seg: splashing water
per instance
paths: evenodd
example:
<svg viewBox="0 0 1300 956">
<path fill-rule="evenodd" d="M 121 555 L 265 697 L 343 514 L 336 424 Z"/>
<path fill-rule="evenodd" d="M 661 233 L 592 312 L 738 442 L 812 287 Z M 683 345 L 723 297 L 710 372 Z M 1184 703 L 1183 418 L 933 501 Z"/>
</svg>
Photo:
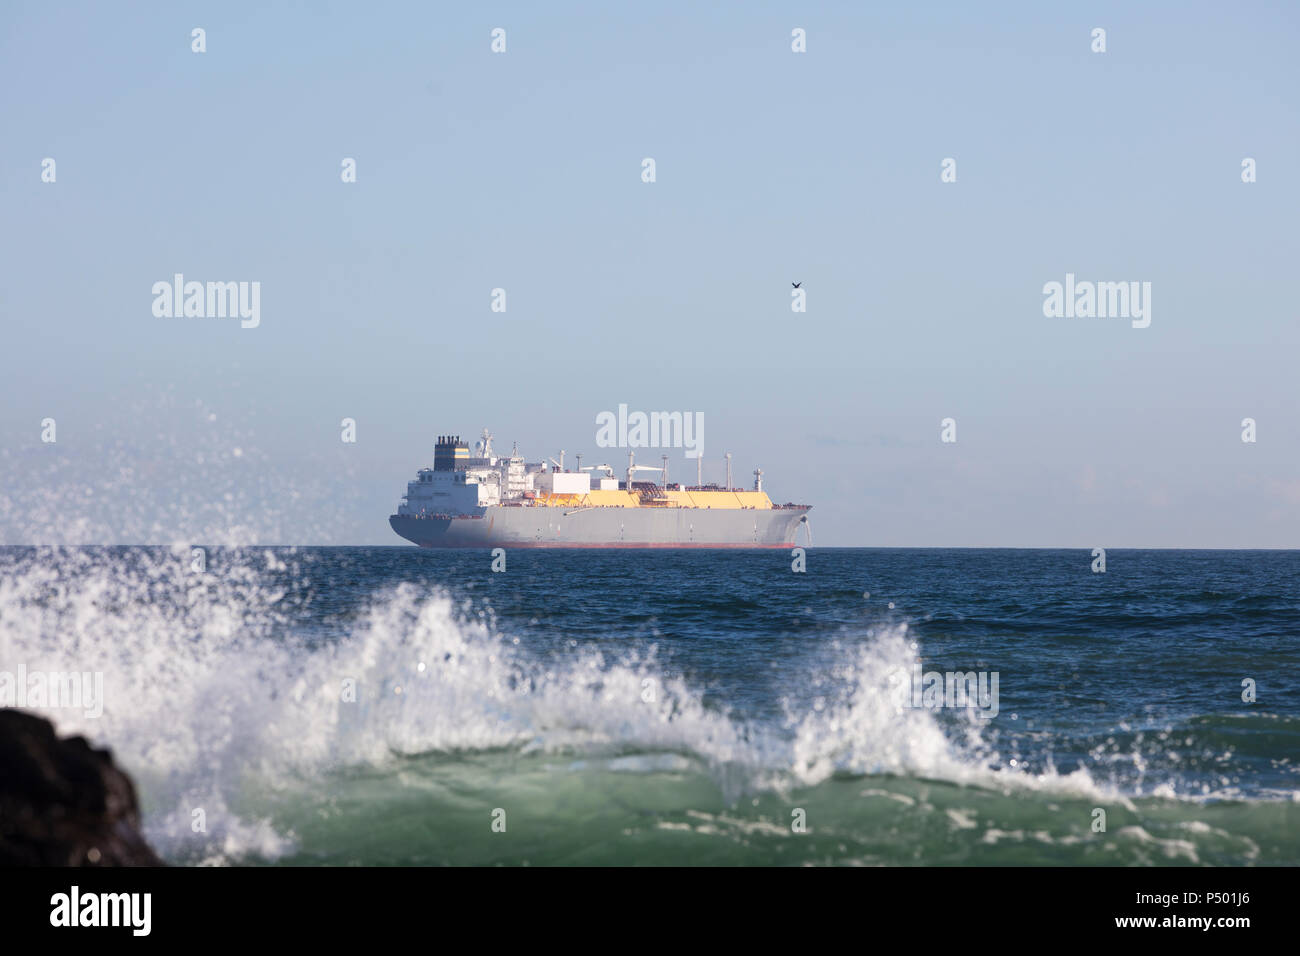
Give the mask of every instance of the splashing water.
<svg viewBox="0 0 1300 956">
<path fill-rule="evenodd" d="M 663 658 L 660 640 L 576 641 L 554 633 L 549 640 L 497 620 L 489 602 L 458 599 L 447 589 L 399 579 L 343 596 L 330 552 L 251 548 L 212 552 L 207 570 L 194 572 L 188 547 L 0 550 L 0 668 L 103 673 L 103 716 L 61 706 L 36 707 L 65 734 L 79 733 L 110 749 L 141 787 L 148 838 L 175 862 L 958 862 L 962 861 L 1193 862 L 1260 859 L 1261 829 L 1283 833 L 1282 854 L 1295 854 L 1293 800 L 1255 800 L 1234 811 L 1166 793 L 1146 796 L 1080 767 L 1065 773 L 999 754 L 999 739 L 976 715 L 902 707 L 893 684 L 922 650 L 904 620 L 839 634 L 780 664 L 782 693 L 771 712 L 732 699 Z M 1110 840 L 1098 840 L 1090 825 L 1100 804 L 1113 814 Z M 490 826 L 498 809 L 508 822 L 504 834 Z"/>
</svg>

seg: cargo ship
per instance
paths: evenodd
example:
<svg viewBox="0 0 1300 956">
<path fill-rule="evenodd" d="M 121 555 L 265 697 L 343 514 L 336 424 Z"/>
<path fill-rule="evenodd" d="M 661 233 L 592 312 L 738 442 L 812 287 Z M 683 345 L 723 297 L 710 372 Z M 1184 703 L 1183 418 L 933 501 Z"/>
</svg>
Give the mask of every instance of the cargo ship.
<svg viewBox="0 0 1300 956">
<path fill-rule="evenodd" d="M 703 485 L 699 459 L 695 485 L 668 482 L 668 457 L 664 455 L 661 466 L 637 465 L 630 450 L 625 476 L 620 479 L 608 463 L 583 467 L 577 455 L 577 469 L 566 469 L 563 456 L 529 463 L 518 454 L 517 444 L 509 457 L 494 454 L 491 434 L 485 428 L 472 457 L 469 445 L 458 436 L 440 436 L 435 446 L 433 467 L 420 469 L 389 524 L 404 539 L 428 548 L 790 548 L 803 527 L 807 544 L 812 544 L 807 504 L 774 504 L 762 487 L 762 469 L 755 469 L 752 490 L 732 487 L 730 453 L 726 457 L 726 484 Z M 636 480 L 649 471 L 656 480 Z"/>
</svg>

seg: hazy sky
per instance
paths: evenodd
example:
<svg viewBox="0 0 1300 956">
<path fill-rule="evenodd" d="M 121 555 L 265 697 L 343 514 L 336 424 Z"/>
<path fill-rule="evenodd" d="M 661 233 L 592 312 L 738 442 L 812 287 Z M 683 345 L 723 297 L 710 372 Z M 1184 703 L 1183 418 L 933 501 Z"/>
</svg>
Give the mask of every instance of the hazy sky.
<svg viewBox="0 0 1300 956">
<path fill-rule="evenodd" d="M 1296 294 L 1300 181 L 1300 15 L 1295 4 L 920 4 L 655 4 L 131 4 L 3 4 L 0 22 L 0 542 L 213 540 L 231 534 L 266 543 L 401 544 L 385 521 L 440 434 L 494 429 L 499 449 L 626 462 L 595 447 L 596 414 L 619 407 L 703 413 L 707 477 L 721 479 L 723 451 L 732 451 L 738 480 L 760 465 L 774 500 L 808 502 L 817 545 L 1300 547 L 1300 316 Z M 156 318 L 151 287 L 181 272 L 187 280 L 261 282 L 260 326 L 219 318 Z M 1139 329 L 1123 318 L 1046 318 L 1043 285 L 1079 280 L 1151 282 L 1151 326 Z M 807 289 L 807 312 L 791 312 L 791 281 Z M 356 444 L 340 441 L 342 418 L 357 420 Z M 955 418 L 957 442 L 942 443 L 940 421 Z M 791 52 L 792 29 L 806 30 L 807 53 Z M 492 289 L 506 289 L 507 312 L 491 312 Z M 341 182 L 343 158 L 356 159 L 357 182 Z M 506 53 L 490 51 L 494 27 L 506 30 Z M 191 52 L 193 28 L 206 30 L 206 53 Z M 1257 420 L 1257 442 L 1241 441 L 1245 417 Z M 41 442 L 44 418 L 56 420 L 57 442 Z M 956 159 L 957 182 L 940 182 L 947 157 Z M 1246 157 L 1256 160 L 1257 183 L 1241 181 Z M 656 182 L 642 182 L 643 158 L 655 159 Z M 1106 29 L 1106 52 L 1092 52 L 1095 27 Z M 55 159 L 56 182 L 41 181 L 44 158 Z M 673 476 L 694 476 L 677 452 Z"/>
</svg>

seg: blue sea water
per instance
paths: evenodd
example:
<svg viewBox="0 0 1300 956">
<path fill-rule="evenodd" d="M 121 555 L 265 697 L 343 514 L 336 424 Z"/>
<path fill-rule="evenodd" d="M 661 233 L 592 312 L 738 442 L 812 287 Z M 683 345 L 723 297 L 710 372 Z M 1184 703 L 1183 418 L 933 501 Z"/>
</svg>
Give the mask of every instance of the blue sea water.
<svg viewBox="0 0 1300 956">
<path fill-rule="evenodd" d="M 784 551 L 509 551 L 501 573 L 488 553 L 390 548 L 208 548 L 199 571 L 190 548 L 0 548 L 0 670 L 102 673 L 103 715 L 50 702 L 30 708 L 112 750 L 140 788 L 148 837 L 177 864 L 1300 864 L 1300 551 L 1108 551 L 1106 573 L 1094 573 L 1089 551 L 809 549 L 803 574 Z M 996 697 L 956 707 L 909 693 L 925 673 L 997 675 Z"/>
</svg>

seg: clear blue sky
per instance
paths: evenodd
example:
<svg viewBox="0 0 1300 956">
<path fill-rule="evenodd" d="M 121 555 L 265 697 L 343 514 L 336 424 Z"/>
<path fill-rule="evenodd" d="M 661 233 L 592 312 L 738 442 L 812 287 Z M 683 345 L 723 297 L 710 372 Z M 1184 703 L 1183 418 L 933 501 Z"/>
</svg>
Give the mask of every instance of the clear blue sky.
<svg viewBox="0 0 1300 956">
<path fill-rule="evenodd" d="M 268 543 L 401 544 L 385 523 L 417 466 L 430 464 L 435 435 L 490 428 L 533 460 L 566 449 L 596 461 L 595 414 L 619 406 L 704 413 L 707 471 L 718 478 L 728 449 L 739 477 L 761 464 L 774 499 L 809 502 L 818 545 L 1300 547 L 1300 313 L 1295 292 L 1300 181 L 1300 16 L 1294 3 L 1042 4 L 580 4 L 5 4 L 0 14 L 0 542 L 212 540 L 230 534 Z M 151 286 L 179 271 L 191 279 L 261 281 L 261 325 L 153 316 Z M 1042 286 L 1070 272 L 1082 279 L 1152 282 L 1152 322 L 1044 318 Z M 790 282 L 806 284 L 808 313 L 790 313 Z M 341 418 L 357 419 L 357 444 L 339 441 Z M 957 419 L 958 443 L 940 443 L 942 418 Z M 492 288 L 507 289 L 508 313 L 489 311 Z M 358 183 L 340 182 L 342 158 L 357 159 Z M 1258 420 L 1258 443 L 1240 441 L 1242 418 Z M 490 53 L 492 28 L 506 29 L 508 53 Z M 807 30 L 808 53 L 790 52 L 792 28 Z M 939 182 L 944 157 L 957 159 L 958 182 Z M 190 52 L 191 28 L 206 29 L 207 53 Z M 1242 158 L 1257 160 L 1258 183 L 1241 183 Z M 43 418 L 57 420 L 57 444 L 39 441 Z M 1107 53 L 1091 52 L 1092 28 L 1107 29 Z M 641 158 L 656 159 L 657 183 L 641 182 Z M 57 183 L 41 183 L 43 158 L 57 160 Z"/>
</svg>

